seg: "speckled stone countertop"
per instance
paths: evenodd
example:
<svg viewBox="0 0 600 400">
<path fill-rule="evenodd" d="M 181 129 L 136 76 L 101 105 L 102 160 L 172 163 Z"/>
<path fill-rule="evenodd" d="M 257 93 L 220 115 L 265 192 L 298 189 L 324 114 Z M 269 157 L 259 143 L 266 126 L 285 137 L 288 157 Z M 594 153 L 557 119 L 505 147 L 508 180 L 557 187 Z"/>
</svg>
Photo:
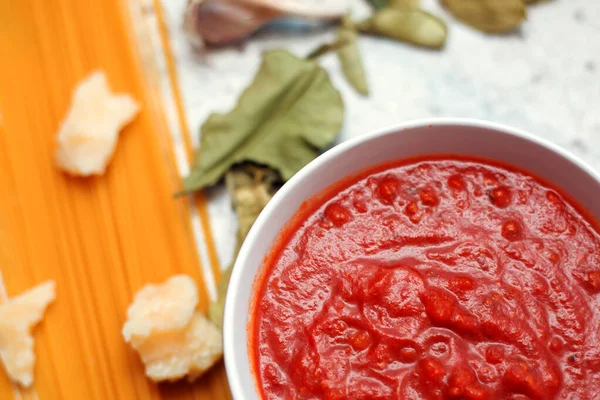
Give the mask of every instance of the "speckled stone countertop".
<svg viewBox="0 0 600 400">
<path fill-rule="evenodd" d="M 360 42 L 371 91 L 371 97 L 362 98 L 348 86 L 341 74 L 336 58 L 330 55 L 323 57 L 320 63 L 329 70 L 336 87 L 341 91 L 347 109 L 345 124 L 339 137 L 342 141 L 401 121 L 429 117 L 464 117 L 484 119 L 520 128 L 550 140 L 572 151 L 600 171 L 600 0 L 556 0 L 531 7 L 527 20 L 518 34 L 487 36 L 456 21 L 434 0 L 423 0 L 423 7 L 444 18 L 449 23 L 449 38 L 445 49 L 439 52 L 425 50 L 382 39 L 365 37 Z M 202 61 L 191 49 L 181 29 L 181 17 L 186 0 L 163 0 L 189 127 L 195 133 L 210 113 L 228 111 L 234 104 L 238 95 L 249 82 L 259 66 L 261 52 L 266 49 L 285 48 L 299 55 L 306 54 L 320 43 L 332 39 L 332 31 L 299 35 L 265 34 L 251 39 L 244 47 L 215 51 Z M 230 259 L 235 227 L 229 205 L 221 191 L 217 190 L 211 194 L 210 213 L 221 260 L 225 262 Z M 356 13 L 365 12 L 364 5 L 359 0 L 354 4 Z"/>
</svg>

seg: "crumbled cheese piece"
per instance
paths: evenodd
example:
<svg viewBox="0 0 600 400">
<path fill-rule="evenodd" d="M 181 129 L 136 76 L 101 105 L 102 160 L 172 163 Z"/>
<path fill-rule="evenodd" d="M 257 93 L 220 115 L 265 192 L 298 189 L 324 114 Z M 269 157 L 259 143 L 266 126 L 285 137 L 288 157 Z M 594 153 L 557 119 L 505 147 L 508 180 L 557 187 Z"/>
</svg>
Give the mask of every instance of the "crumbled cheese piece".
<svg viewBox="0 0 600 400">
<path fill-rule="evenodd" d="M 141 341 L 155 333 L 177 332 L 187 326 L 193 315 L 198 302 L 198 294 L 195 282 L 187 275 L 175 275 L 162 284 L 149 284 L 138 291 L 133 302 L 127 311 L 128 319 L 123 328 L 123 334 L 126 341 Z"/>
<path fill-rule="evenodd" d="M 115 95 L 111 92 L 104 73 L 97 71 L 81 82 L 75 89 L 71 107 L 61 125 L 57 138 L 58 148 L 56 154 L 56 161 L 59 167 L 72 174 L 86 176 L 94 174 L 98 175 L 104 173 L 107 165 L 115 150 L 116 144 L 120 130 L 135 118 L 140 108 L 137 102 L 131 96 L 124 94 Z"/>
<path fill-rule="evenodd" d="M 12 380 L 17 382 L 24 387 L 29 387 L 33 382 L 33 372 L 35 360 L 34 345 L 34 340 L 31 334 L 32 328 L 40 322 L 47 307 L 55 298 L 55 281 L 48 281 L 29 290 L 3 304 L 0 305 L 0 358 L 8 374 Z"/>
<path fill-rule="evenodd" d="M 162 335 L 157 335 L 148 339 L 136 347 L 146 368 L 146 375 L 154 381 L 174 381 L 187 376 L 188 380 L 192 381 L 201 376 L 221 358 L 223 353 L 221 332 L 199 312 L 196 312 L 191 319 L 189 324 L 180 331 Z"/>
<path fill-rule="evenodd" d="M 146 368 L 146 375 L 155 381 L 175 381 L 187 375 L 189 380 L 193 380 L 200 376 L 223 356 L 221 332 L 200 313 L 195 311 L 198 301 L 197 289 L 192 279 L 184 275 L 178 275 L 171 278 L 162 284 L 146 286 L 139 291 L 128 311 L 128 319 L 123 328 L 123 336 L 139 354 Z"/>
</svg>

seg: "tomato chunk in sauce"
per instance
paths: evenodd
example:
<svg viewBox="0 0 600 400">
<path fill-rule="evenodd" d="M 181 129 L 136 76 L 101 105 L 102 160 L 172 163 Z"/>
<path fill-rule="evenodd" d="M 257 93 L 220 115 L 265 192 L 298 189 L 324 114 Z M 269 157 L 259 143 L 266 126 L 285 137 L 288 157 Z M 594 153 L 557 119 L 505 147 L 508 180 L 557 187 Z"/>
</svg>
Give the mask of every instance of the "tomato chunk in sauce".
<svg viewBox="0 0 600 400">
<path fill-rule="evenodd" d="M 372 170 L 324 193 L 321 199 L 301 210 L 266 260 L 254 303 L 250 345 L 258 384 L 264 399 L 514 399 L 600 399 L 600 236 L 593 225 L 560 192 L 526 173 L 506 166 L 465 159 L 432 159 L 407 162 Z"/>
</svg>

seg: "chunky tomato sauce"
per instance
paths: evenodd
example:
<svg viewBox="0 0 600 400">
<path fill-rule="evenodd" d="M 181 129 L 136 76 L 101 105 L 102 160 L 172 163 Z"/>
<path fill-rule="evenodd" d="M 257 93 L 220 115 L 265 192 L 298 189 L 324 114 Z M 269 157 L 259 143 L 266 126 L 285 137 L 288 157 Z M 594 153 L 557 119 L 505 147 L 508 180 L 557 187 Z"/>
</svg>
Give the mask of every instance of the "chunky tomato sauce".
<svg viewBox="0 0 600 400">
<path fill-rule="evenodd" d="M 320 202 L 300 212 L 297 224 L 292 224 L 267 260 L 255 302 L 251 344 L 258 383 L 264 399 L 600 399 L 600 237 L 590 224 L 560 193 L 523 172 L 506 167 L 473 161 L 449 160 L 415 161 L 379 170 L 348 181 L 344 187 L 327 192 Z"/>
</svg>

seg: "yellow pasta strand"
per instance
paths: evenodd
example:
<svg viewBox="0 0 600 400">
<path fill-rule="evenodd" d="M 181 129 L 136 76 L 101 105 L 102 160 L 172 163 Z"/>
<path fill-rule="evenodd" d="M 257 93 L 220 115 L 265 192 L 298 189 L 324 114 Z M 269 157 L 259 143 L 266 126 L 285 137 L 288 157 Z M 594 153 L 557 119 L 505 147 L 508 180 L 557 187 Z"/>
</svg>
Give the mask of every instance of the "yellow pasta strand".
<svg viewBox="0 0 600 400">
<path fill-rule="evenodd" d="M 150 83 L 138 51 L 126 4 L 119 0 L 87 1 L 65 0 L 0 0 L 0 268 L 4 285 L 0 286 L 0 302 L 3 288 L 11 296 L 50 278 L 57 281 L 57 299 L 35 331 L 37 357 L 34 388 L 27 391 L 16 390 L 4 373 L 0 372 L 0 399 L 49 399 L 227 399 L 229 395 L 222 367 L 216 369 L 194 385 L 180 384 L 158 386 L 145 379 L 141 362 L 123 341 L 120 332 L 126 309 L 136 291 L 146 282 L 163 280 L 174 273 L 185 273 L 194 277 L 201 288 L 201 307 L 208 305 L 190 224 L 188 201 L 171 198 L 180 185 L 157 88 Z M 99 68 L 105 71 L 114 91 L 131 93 L 143 106 L 138 118 L 122 132 L 115 156 L 105 176 L 83 179 L 66 176 L 54 166 L 55 134 L 67 108 L 75 85 L 91 71 Z M 200 198 L 198 204 L 213 267 L 217 265 L 204 200 Z"/>
</svg>

